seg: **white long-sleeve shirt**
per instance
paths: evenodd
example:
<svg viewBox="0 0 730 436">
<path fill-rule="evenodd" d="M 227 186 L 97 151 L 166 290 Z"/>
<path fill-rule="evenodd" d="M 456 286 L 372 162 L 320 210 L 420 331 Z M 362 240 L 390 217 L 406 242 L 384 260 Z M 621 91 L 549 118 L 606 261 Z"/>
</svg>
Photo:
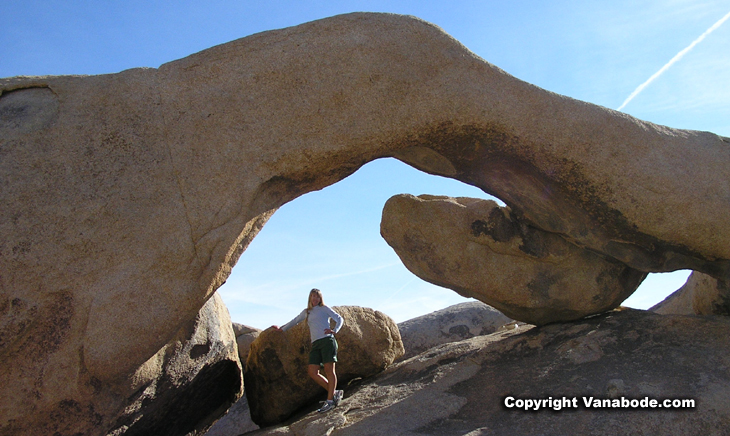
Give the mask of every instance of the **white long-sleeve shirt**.
<svg viewBox="0 0 730 436">
<path fill-rule="evenodd" d="M 335 334 L 340 330 L 343 324 L 343 318 L 329 307 L 324 306 L 316 306 L 311 309 L 307 318 L 307 309 L 304 309 L 299 315 L 289 322 L 280 328 L 285 331 L 298 324 L 303 320 L 307 319 L 310 332 L 311 341 L 313 342 L 319 339 L 329 336 L 334 336 L 331 334 L 326 334 L 325 330 L 330 328 L 330 319 L 335 320 L 335 326 L 331 329 Z"/>
</svg>

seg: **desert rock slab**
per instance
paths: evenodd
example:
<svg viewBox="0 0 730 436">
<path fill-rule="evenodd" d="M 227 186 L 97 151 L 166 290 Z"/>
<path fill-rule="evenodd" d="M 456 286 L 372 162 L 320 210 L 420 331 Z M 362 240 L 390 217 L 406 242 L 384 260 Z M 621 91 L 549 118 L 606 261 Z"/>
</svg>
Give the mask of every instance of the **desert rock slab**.
<svg viewBox="0 0 730 436">
<path fill-rule="evenodd" d="M 226 414 L 213 424 L 203 436 L 237 436 L 260 428 L 252 421 L 249 407 L 247 399 L 244 394 L 226 413 Z"/>
<path fill-rule="evenodd" d="M 615 308 L 633 292 L 647 275 L 614 259 L 604 257 L 575 245 L 560 236 L 531 226 L 506 207 L 500 207 L 495 201 L 470 198 L 455 198 L 425 195 L 417 197 L 403 194 L 392 197 L 384 207 L 381 224 L 381 234 L 411 272 L 431 283 L 452 289 L 462 295 L 483 301 L 511 318 L 533 324 L 572 320 Z"/>
</svg>

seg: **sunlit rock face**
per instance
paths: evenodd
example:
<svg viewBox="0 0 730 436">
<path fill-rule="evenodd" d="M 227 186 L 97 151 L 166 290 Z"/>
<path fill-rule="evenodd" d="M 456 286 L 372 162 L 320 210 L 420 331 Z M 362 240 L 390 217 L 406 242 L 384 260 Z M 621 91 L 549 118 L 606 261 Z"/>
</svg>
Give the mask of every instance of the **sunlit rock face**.
<svg viewBox="0 0 730 436">
<path fill-rule="evenodd" d="M 183 325 L 158 352 L 140 365 L 126 380 L 131 392 L 119 391 L 112 385 L 102 382 L 74 365 L 75 361 L 60 362 L 61 367 L 46 367 L 44 372 L 36 375 L 23 372 L 44 362 L 32 362 L 33 358 L 41 358 L 45 352 L 53 356 L 63 351 L 63 340 L 69 333 L 69 315 L 74 313 L 71 299 L 61 294 L 48 312 L 41 312 L 30 328 L 29 337 L 1 357 L 15 365 L 0 365 L 0 372 L 5 385 L 28 389 L 33 396 L 29 398 L 25 390 L 9 391 L 0 401 L 2 416 L 0 435 L 93 435 L 98 434 L 121 435 L 180 435 L 203 431 L 225 412 L 243 393 L 242 372 L 228 310 L 218 295 L 214 294 L 193 319 Z M 37 334 L 45 335 L 34 347 L 30 339 Z M 33 353 L 23 356 L 13 355 L 19 349 Z M 11 306 L 20 306 L 22 302 L 14 301 Z"/>
<path fill-rule="evenodd" d="M 127 405 L 122 413 L 114 421 L 111 435 L 175 435 L 196 434 L 203 432 L 231 406 L 242 395 L 243 387 L 242 372 L 233 330 L 228 310 L 217 293 L 212 298 L 205 304 L 193 322 L 182 328 L 174 338 L 134 374 L 133 381 L 138 387 L 137 391 L 126 400 Z M 98 430 L 93 427 L 85 430 L 84 434 L 92 434 Z"/>
<path fill-rule="evenodd" d="M 706 315 L 730 315 L 730 290 L 728 281 L 719 280 L 707 275 L 695 271 L 691 273 L 684 285 L 661 302 L 649 309 L 652 311 L 661 314 Z"/>
<path fill-rule="evenodd" d="M 190 321 L 228 275 L 244 249 L 277 207 L 307 192 L 335 183 L 375 158 L 393 156 L 424 171 L 471 183 L 502 199 L 524 221 L 588 249 L 605 254 L 641 271 L 697 270 L 717 278 L 726 278 L 730 256 L 730 151 L 727 139 L 710 133 L 678 130 L 647 123 L 617 112 L 547 92 L 514 78 L 478 57 L 434 25 L 406 15 L 356 13 L 253 35 L 153 68 L 97 76 L 23 77 L 0 79 L 0 364 L 2 373 L 0 425 L 62 408 L 77 410 L 99 424 L 98 434 L 105 434 L 104 424 L 119 414 L 136 388 L 128 380 Z M 118 400 L 91 412 L 85 399 L 100 389 L 116 392 Z M 26 434 L 53 434 L 53 428 L 28 428 Z"/>
<path fill-rule="evenodd" d="M 420 196 L 398 195 L 388 200 L 383 211 L 381 233 L 410 271 L 429 282 L 452 289 L 464 296 L 478 299 L 498 309 L 509 317 L 533 324 L 572 320 L 615 308 L 636 289 L 646 275 L 612 258 L 607 258 L 566 241 L 562 236 L 542 230 L 519 218 L 508 208 L 499 206 L 493 201 L 470 198 L 454 198 L 425 195 Z"/>
</svg>

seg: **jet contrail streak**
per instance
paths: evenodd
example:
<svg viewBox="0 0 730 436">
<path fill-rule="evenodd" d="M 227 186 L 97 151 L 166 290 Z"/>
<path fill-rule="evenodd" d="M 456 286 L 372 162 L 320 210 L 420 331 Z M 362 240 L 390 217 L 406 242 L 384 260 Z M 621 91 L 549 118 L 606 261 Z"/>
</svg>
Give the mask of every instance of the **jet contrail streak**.
<svg viewBox="0 0 730 436">
<path fill-rule="evenodd" d="M 676 55 L 666 64 L 646 81 L 636 88 L 617 110 L 621 110 L 635 97 L 642 91 L 652 82 L 690 51 L 699 43 L 712 32 L 722 25 L 727 20 L 730 18 L 730 12 L 723 17 L 708 29 L 688 46 Z"/>
<path fill-rule="evenodd" d="M 413 281 L 418 277 L 414 275 L 408 282 L 401 287 L 395 292 L 389 296 L 386 300 L 382 302 L 382 305 L 384 305 L 388 302 L 396 295 L 405 288 L 413 282 Z"/>
</svg>

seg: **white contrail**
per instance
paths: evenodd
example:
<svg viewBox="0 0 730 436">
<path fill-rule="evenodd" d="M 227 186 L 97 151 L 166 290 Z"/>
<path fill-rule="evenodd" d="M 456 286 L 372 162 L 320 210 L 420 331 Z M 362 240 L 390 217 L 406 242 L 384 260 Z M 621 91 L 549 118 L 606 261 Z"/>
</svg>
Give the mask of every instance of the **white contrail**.
<svg viewBox="0 0 730 436">
<path fill-rule="evenodd" d="M 676 55 L 666 64 L 646 81 L 636 88 L 617 110 L 621 110 L 635 97 L 642 91 L 652 82 L 690 51 L 699 43 L 712 32 L 722 25 L 727 20 L 730 18 L 730 12 L 723 17 L 708 29 L 688 46 Z"/>
<path fill-rule="evenodd" d="M 386 300 L 385 300 L 380 304 L 383 306 L 391 300 L 399 293 L 414 281 L 414 280 L 418 277 L 414 275 L 413 277 L 395 292 L 389 296 Z"/>
<path fill-rule="evenodd" d="M 310 287 L 322 282 L 335 279 L 369 273 L 396 266 L 403 264 L 400 262 L 395 262 L 361 270 L 343 273 L 316 277 L 309 277 L 304 279 L 286 280 L 275 280 L 246 288 L 246 293 L 252 295 L 264 293 L 268 295 L 280 295 L 289 291 Z M 241 299 L 245 299 L 245 296 L 241 296 Z M 254 303 L 258 301 L 250 300 Z"/>
</svg>

